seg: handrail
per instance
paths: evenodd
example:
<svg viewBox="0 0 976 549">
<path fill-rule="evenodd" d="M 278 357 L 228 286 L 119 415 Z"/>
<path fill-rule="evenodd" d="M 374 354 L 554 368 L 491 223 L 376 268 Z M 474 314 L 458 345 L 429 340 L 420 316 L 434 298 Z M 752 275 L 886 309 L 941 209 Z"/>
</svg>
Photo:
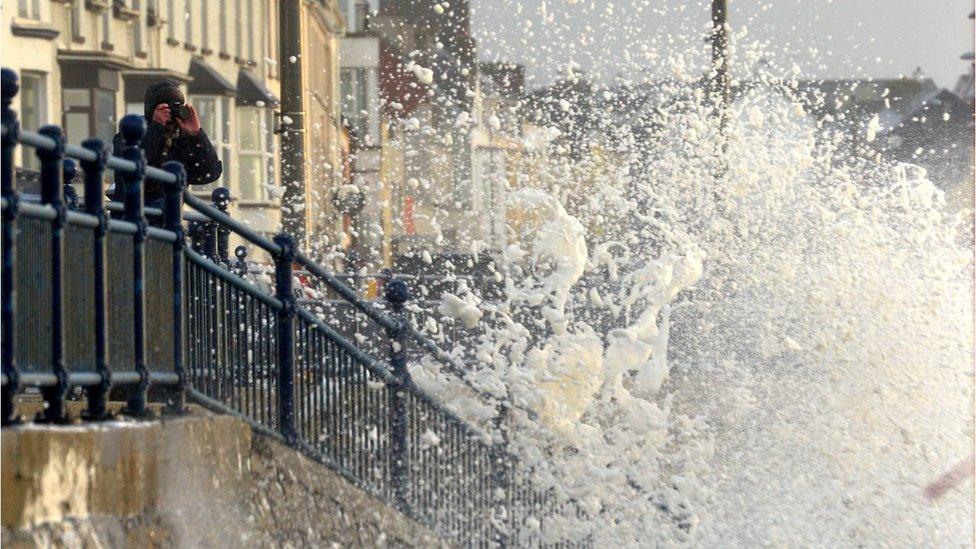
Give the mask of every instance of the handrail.
<svg viewBox="0 0 976 549">
<path fill-rule="evenodd" d="M 184 203 L 188 205 L 211 220 L 232 230 L 271 254 L 276 255 L 280 254 L 282 251 L 281 247 L 273 242 L 269 239 L 217 209 L 203 200 L 194 195 L 188 190 L 184 190 L 183 195 Z"/>
<path fill-rule="evenodd" d="M 312 274 L 320 278 L 333 290 L 382 327 L 391 330 L 396 329 L 397 323 L 386 314 L 367 302 L 360 300 L 353 290 L 330 273 L 309 258 L 303 252 L 298 251 L 295 256 L 296 262 L 306 268 Z"/>
<path fill-rule="evenodd" d="M 195 211 L 184 210 L 181 215 L 185 221 L 204 222 L 210 221 L 210 218 Z M 41 204 L 40 195 L 25 193 L 19 195 L 20 204 Z M 105 202 L 105 209 L 112 212 L 116 212 L 120 213 L 124 212 L 124 203 L 116 201 Z M 153 207 L 145 206 L 144 213 L 147 217 L 162 218 L 163 214 L 162 209 Z"/>
<path fill-rule="evenodd" d="M 21 131 L 19 135 L 19 142 L 40 149 L 49 151 L 57 149 L 57 143 L 51 138 L 30 131 Z M 66 156 L 90 162 L 95 162 L 98 158 L 96 153 L 88 149 L 73 145 L 66 145 L 64 151 Z M 176 184 L 178 180 L 174 174 L 148 165 L 145 169 L 145 176 L 151 179 L 165 183 Z M 109 155 L 107 159 L 107 167 L 117 171 L 130 172 L 135 172 L 137 167 L 135 163 L 121 158 Z"/>
</svg>

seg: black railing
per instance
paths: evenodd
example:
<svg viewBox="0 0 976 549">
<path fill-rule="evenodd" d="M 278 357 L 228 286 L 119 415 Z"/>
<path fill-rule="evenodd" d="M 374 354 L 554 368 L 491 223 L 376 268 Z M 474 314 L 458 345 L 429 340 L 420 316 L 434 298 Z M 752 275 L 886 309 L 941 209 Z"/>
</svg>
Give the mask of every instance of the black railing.
<svg viewBox="0 0 976 549">
<path fill-rule="evenodd" d="M 212 206 L 187 191 L 183 166 L 167 162 L 163 170 L 147 167 L 139 144 L 146 127 L 143 117 L 129 114 L 119 123 L 125 146 L 119 157 L 109 156 L 100 140 L 87 140 L 82 147 L 66 146 L 59 128 L 48 125 L 37 134 L 21 132 L 10 106 L 18 87 L 15 73 L 3 69 L 3 322 L 3 424 L 17 423 L 17 399 L 24 389 L 38 387 L 47 406 L 39 419 L 54 422 L 67 420 L 65 398 L 73 387 L 83 387 L 88 401 L 85 416 L 92 419 L 107 418 L 109 396 L 125 398 L 127 415 L 146 415 L 150 399 L 165 401 L 174 412 L 182 409 L 185 396 L 213 410 L 239 415 L 260 431 L 285 441 L 447 537 L 471 546 L 560 544 L 586 544 L 585 538 L 569 539 L 545 532 L 563 516 L 576 516 L 548 490 L 533 488 L 526 470 L 490 434 L 471 426 L 413 384 L 407 362 L 425 358 L 437 362 L 477 394 L 488 398 L 466 379 L 467 367 L 412 327 L 403 308 L 411 294 L 405 280 L 386 280 L 383 303 L 364 301 L 336 276 L 308 258 L 285 233 L 270 239 L 226 215 L 221 194 Z M 230 234 L 268 253 L 274 262 L 274 294 L 253 283 L 226 257 Z M 14 150 L 18 144 L 35 149 L 41 161 L 41 203 L 21 202 L 13 186 Z M 299 268 L 345 305 L 345 315 L 328 315 L 299 303 L 292 282 Z M 84 211 L 70 211 L 64 206 L 64 157 L 79 159 L 85 180 Z M 122 219 L 110 219 L 101 194 L 105 169 L 120 173 L 125 197 Z M 146 177 L 165 184 L 166 196 L 160 224 L 148 225 L 142 201 L 142 185 Z M 184 230 L 184 204 L 196 211 L 192 232 Z M 504 404 L 495 424 L 504 435 Z M 358 329 L 350 335 L 346 323 L 354 321 Z"/>
</svg>

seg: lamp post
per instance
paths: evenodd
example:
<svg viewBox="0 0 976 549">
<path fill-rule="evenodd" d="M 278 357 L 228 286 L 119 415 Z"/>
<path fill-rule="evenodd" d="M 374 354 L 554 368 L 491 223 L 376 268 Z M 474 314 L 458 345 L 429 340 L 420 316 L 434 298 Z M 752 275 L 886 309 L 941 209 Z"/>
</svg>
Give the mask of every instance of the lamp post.
<svg viewBox="0 0 976 549">
<path fill-rule="evenodd" d="M 728 62 L 728 37 L 727 0 L 712 0 L 712 30 L 711 34 L 712 60 L 714 74 L 713 91 L 720 120 L 720 126 L 724 134 L 727 123 L 727 111 L 731 101 L 730 92 L 730 80 Z"/>
<path fill-rule="evenodd" d="M 279 132 L 281 137 L 281 170 L 283 191 L 282 198 L 282 223 L 284 231 L 292 236 L 301 244 L 305 238 L 307 209 L 306 204 L 304 142 L 306 130 L 303 97 L 303 80 L 301 50 L 301 20 L 302 0 L 279 0 L 279 50 L 281 93 L 281 115 Z"/>
</svg>

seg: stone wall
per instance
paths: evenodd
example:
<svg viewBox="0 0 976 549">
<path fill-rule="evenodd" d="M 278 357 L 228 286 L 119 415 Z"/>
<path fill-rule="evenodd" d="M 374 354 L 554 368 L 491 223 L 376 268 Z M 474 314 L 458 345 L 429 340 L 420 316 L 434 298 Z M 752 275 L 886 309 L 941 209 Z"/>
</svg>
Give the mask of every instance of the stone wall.
<svg viewBox="0 0 976 549">
<path fill-rule="evenodd" d="M 233 417 L 197 414 L 177 418 L 137 422 L 118 421 L 74 426 L 50 427 L 31 425 L 2 429 L 0 475 L 2 490 L 2 544 L 6 547 L 319 547 L 445 546 L 424 527 L 398 513 L 328 469 L 276 441 L 254 434 L 245 423 Z"/>
</svg>

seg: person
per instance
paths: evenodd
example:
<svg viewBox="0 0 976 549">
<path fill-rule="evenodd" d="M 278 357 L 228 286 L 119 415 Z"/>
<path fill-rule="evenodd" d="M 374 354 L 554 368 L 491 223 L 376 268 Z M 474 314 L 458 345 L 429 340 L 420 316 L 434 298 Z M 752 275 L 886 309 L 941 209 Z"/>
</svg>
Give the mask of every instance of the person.
<svg viewBox="0 0 976 549">
<path fill-rule="evenodd" d="M 181 162 L 185 167 L 188 185 L 204 185 L 215 181 L 222 175 L 222 164 L 210 140 L 202 128 L 199 117 L 194 107 L 186 102 L 184 95 L 175 81 L 163 80 L 149 86 L 146 90 L 144 104 L 144 115 L 147 121 L 147 130 L 141 144 L 146 156 L 147 166 L 160 167 L 166 162 L 173 160 Z M 164 184 L 147 178 L 144 182 L 144 202 L 146 207 L 162 208 L 164 196 Z M 114 188 L 111 194 L 112 200 L 123 201 L 123 185 L 121 175 L 116 171 Z M 113 139 L 113 152 L 118 155 L 125 144 L 119 132 Z M 172 111 L 181 105 L 185 106 L 183 117 Z"/>
</svg>

